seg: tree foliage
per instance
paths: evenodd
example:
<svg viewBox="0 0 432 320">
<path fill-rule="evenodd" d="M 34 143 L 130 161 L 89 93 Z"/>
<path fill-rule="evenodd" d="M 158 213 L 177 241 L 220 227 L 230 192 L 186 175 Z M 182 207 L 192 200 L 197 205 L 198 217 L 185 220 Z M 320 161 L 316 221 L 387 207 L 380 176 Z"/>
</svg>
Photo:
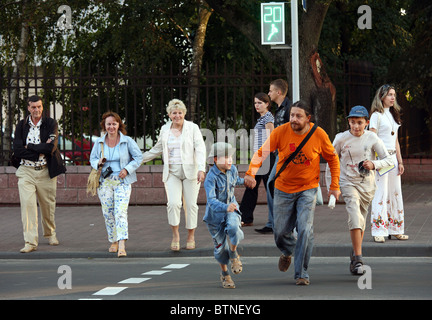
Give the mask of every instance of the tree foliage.
<svg viewBox="0 0 432 320">
<path fill-rule="evenodd" d="M 62 0 L 39 1 L 33 0 L 7 0 L 0 3 L 0 64 L 11 66 L 18 49 L 22 21 L 28 22 L 31 32 L 26 54 L 26 61 L 29 66 L 43 65 L 54 74 L 61 74 L 65 70 L 70 73 L 88 75 L 88 85 L 93 85 L 91 75 L 100 74 L 110 74 L 120 78 L 125 74 L 159 73 L 166 74 L 176 70 L 180 73 L 185 73 L 193 58 L 192 48 L 199 18 L 198 12 L 201 1 L 147 0 L 75 0 L 68 3 L 72 10 L 72 30 L 59 30 L 57 22 L 61 15 L 56 10 L 66 2 Z M 428 57 L 431 46 L 431 27 L 432 5 L 426 0 L 367 1 L 361 0 L 308 0 L 308 12 L 303 13 L 299 7 L 299 20 L 302 66 L 302 91 L 307 94 L 301 98 L 306 99 L 322 113 L 324 125 L 333 118 L 331 100 L 316 92 L 310 72 L 309 58 L 314 49 L 318 52 L 328 70 L 334 67 L 343 74 L 342 61 L 356 60 L 368 61 L 374 65 L 373 84 L 374 89 L 384 82 L 394 82 L 412 101 L 426 109 L 432 104 L 431 63 Z M 262 64 L 273 71 L 286 73 L 287 81 L 291 82 L 290 52 L 269 49 L 260 45 L 260 11 L 259 2 L 251 0 L 234 0 L 230 1 L 208 0 L 208 4 L 214 11 L 208 22 L 202 68 L 214 69 L 218 61 L 228 61 L 237 66 L 247 66 L 251 72 L 259 73 Z M 58 101 L 67 101 L 66 110 L 69 118 L 63 124 L 66 128 L 70 123 L 70 118 L 93 119 L 91 125 L 84 121 L 84 131 L 88 133 L 97 126 L 98 112 L 93 108 L 91 116 L 82 113 L 82 104 L 93 103 L 98 99 L 113 101 L 124 101 L 126 97 L 132 97 L 133 93 L 125 89 L 121 93 L 93 91 L 86 96 L 79 92 L 63 92 L 61 96 L 52 97 Z M 158 128 L 148 117 L 149 111 L 157 113 L 156 121 L 162 121 L 165 110 L 143 110 L 151 105 L 151 92 L 149 88 L 139 98 L 142 117 L 130 114 L 126 106 L 118 105 L 119 111 L 125 118 L 134 119 L 136 127 Z M 358 6 L 368 4 L 372 10 L 372 30 L 362 30 L 357 27 Z M 167 92 L 165 100 L 177 92 Z M 289 35 L 289 13 L 287 23 Z"/>
</svg>

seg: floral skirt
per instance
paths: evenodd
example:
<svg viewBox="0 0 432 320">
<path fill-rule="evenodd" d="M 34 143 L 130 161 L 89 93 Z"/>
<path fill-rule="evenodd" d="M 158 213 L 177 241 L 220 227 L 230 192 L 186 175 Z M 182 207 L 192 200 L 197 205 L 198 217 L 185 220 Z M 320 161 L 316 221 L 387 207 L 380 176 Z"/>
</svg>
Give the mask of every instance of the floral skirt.
<svg viewBox="0 0 432 320">
<path fill-rule="evenodd" d="M 401 183 L 401 176 L 397 175 L 398 164 L 395 155 L 393 159 L 397 167 L 382 176 L 376 175 L 376 190 L 374 198 L 372 202 L 371 211 L 371 230 L 372 236 L 386 236 L 391 235 L 404 234 L 404 210 Z"/>
<path fill-rule="evenodd" d="M 116 241 L 128 239 L 128 219 L 127 215 L 129 202 L 132 188 L 130 184 L 125 184 L 122 180 L 108 178 L 103 180 L 103 181 L 98 189 L 98 195 L 101 202 L 103 216 L 105 220 L 106 227 L 108 235 L 108 239 L 111 243 Z"/>
</svg>

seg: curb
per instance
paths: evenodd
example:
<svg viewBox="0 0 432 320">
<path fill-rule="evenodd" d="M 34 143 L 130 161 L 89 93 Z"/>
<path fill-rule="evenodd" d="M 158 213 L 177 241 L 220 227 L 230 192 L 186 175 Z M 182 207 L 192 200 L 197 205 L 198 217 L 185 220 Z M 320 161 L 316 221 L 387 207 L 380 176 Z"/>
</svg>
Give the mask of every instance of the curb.
<svg viewBox="0 0 432 320">
<path fill-rule="evenodd" d="M 417 244 L 413 245 L 409 244 L 402 245 L 390 244 L 363 243 L 363 257 L 432 257 L 432 245 L 422 244 Z M 0 252 L 0 259 L 88 259 L 118 259 L 116 254 L 105 252 L 60 252 L 37 251 L 25 254 L 18 252 Z M 198 257 L 213 257 L 213 248 L 199 248 L 192 250 L 182 250 L 178 252 L 173 252 L 169 250 L 163 251 L 135 252 L 129 250 L 127 258 L 165 258 Z M 349 257 L 351 246 L 350 244 L 339 245 L 327 244 L 320 244 L 314 246 L 312 257 Z M 240 255 L 246 257 L 257 257 L 261 256 L 268 257 L 280 257 L 280 252 L 275 245 L 240 245 L 238 249 Z"/>
</svg>

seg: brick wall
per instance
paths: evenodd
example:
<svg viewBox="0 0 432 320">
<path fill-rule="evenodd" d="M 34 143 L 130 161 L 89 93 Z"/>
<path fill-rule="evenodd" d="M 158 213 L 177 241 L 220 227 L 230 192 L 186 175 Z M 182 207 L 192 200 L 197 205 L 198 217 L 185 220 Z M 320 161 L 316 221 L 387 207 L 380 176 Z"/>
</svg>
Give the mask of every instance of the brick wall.
<svg viewBox="0 0 432 320">
<path fill-rule="evenodd" d="M 57 205 L 86 205 L 99 204 L 99 200 L 97 196 L 91 197 L 86 194 L 86 184 L 88 175 L 90 171 L 90 166 L 67 166 L 67 173 L 59 176 L 57 180 Z M 162 181 L 162 165 L 144 165 L 139 168 L 137 172 L 137 177 L 138 181 L 133 184 L 130 205 L 165 205 L 167 201 L 163 182 Z M 406 173 L 402 177 L 403 183 L 417 184 L 428 183 L 432 183 L 432 159 L 419 158 L 417 159 L 404 159 Z M 19 198 L 17 180 L 14 167 L 0 167 L 0 205 L 19 205 Z M 324 174 L 325 165 L 321 163 L 321 186 L 323 191 L 324 199 L 326 199 L 326 192 Z M 263 185 L 261 183 L 258 202 L 261 203 L 266 203 L 266 197 Z M 240 186 L 236 188 L 236 198 L 240 202 L 244 192 L 244 187 Z M 199 196 L 199 204 L 205 204 L 206 198 L 205 192 L 202 185 Z M 249 166 L 246 165 L 239 165 L 238 168 L 242 177 Z"/>
</svg>

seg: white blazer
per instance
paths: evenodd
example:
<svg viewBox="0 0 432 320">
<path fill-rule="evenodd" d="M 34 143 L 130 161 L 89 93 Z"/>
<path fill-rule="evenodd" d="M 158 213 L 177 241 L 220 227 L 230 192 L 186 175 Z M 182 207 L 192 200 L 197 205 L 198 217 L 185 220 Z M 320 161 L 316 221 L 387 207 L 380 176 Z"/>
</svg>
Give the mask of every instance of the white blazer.
<svg viewBox="0 0 432 320">
<path fill-rule="evenodd" d="M 197 179 L 198 170 L 205 172 L 206 162 L 206 147 L 200 129 L 195 123 L 185 120 L 184 120 L 181 137 L 181 159 L 184 172 L 187 179 Z M 163 164 L 164 162 L 162 182 L 166 182 L 169 174 L 168 143 L 168 139 L 172 122 L 170 121 L 163 126 L 162 126 L 158 140 L 151 150 L 143 153 L 143 163 L 150 161 L 158 157 L 162 154 Z"/>
</svg>

